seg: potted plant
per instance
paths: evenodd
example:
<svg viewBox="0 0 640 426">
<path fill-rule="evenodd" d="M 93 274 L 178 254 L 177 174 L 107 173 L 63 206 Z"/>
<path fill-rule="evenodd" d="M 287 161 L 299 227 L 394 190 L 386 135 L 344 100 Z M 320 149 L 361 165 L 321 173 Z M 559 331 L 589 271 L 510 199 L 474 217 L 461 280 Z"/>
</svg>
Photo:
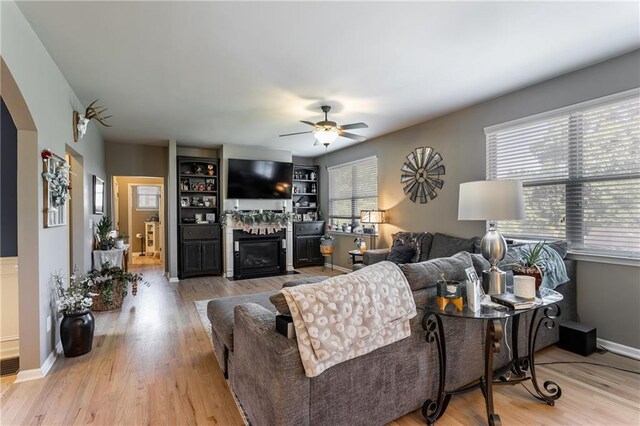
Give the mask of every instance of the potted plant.
<svg viewBox="0 0 640 426">
<path fill-rule="evenodd" d="M 539 289 L 542 283 L 542 278 L 544 271 L 544 260 L 542 256 L 544 247 L 546 246 L 546 240 L 533 245 L 526 245 L 521 248 L 520 264 L 513 265 L 513 271 L 514 275 L 523 275 L 535 277 L 536 292 Z"/>
<path fill-rule="evenodd" d="M 333 243 L 334 237 L 328 234 L 325 234 L 320 237 L 320 250 L 323 255 L 331 255 L 333 252 Z"/>
<path fill-rule="evenodd" d="M 98 241 L 98 245 L 100 250 L 108 250 L 112 248 L 112 241 L 109 235 L 111 231 L 112 225 L 112 221 L 109 216 L 104 215 L 101 219 L 96 226 L 96 236 Z"/>
<path fill-rule="evenodd" d="M 128 235 L 124 234 L 120 234 L 116 237 L 115 242 L 115 248 L 120 249 L 124 249 L 125 247 L 126 242 L 127 244 Z"/>
<path fill-rule="evenodd" d="M 53 273 L 52 277 L 57 298 L 56 303 L 58 312 L 62 314 L 63 318 L 60 325 L 60 335 L 65 356 L 72 357 L 83 355 L 91 351 L 95 326 L 94 317 L 90 310 L 93 303 L 93 283 L 85 276 L 78 276 L 75 269 L 74 274 L 70 277 L 68 287 L 65 282 L 65 277 L 60 273 Z"/>
<path fill-rule="evenodd" d="M 142 282 L 142 275 L 128 272 L 116 266 L 110 266 L 108 262 L 103 265 L 101 270 L 93 270 L 87 275 L 87 279 L 93 284 L 93 311 L 101 311 L 117 309 L 121 307 L 123 302 L 124 297 L 128 294 L 129 285 L 131 285 L 131 294 L 136 297 L 138 283 Z"/>
</svg>

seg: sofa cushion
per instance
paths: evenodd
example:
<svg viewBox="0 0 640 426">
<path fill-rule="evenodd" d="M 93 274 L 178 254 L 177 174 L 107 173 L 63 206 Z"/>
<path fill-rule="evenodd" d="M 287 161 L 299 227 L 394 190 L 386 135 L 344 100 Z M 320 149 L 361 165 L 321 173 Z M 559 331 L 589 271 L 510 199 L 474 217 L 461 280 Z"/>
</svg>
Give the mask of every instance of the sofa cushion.
<svg viewBox="0 0 640 426">
<path fill-rule="evenodd" d="M 407 246 L 412 247 L 415 251 L 414 255 L 411 260 L 411 262 L 418 262 L 420 259 L 422 251 L 422 241 L 424 236 L 429 233 L 419 232 L 398 232 L 391 237 L 393 237 L 392 246 L 396 244 L 398 241 Z"/>
<path fill-rule="evenodd" d="M 275 291 L 264 292 L 246 295 L 226 297 L 210 300 L 207 306 L 207 315 L 212 325 L 213 330 L 221 341 L 229 350 L 233 350 L 234 307 L 241 304 L 250 303 L 255 303 L 275 313 L 275 310 L 269 300 L 269 296 L 273 295 Z"/>
<path fill-rule="evenodd" d="M 441 279 L 440 273 L 444 273 L 447 280 L 466 280 L 466 276 L 465 269 L 474 265 L 473 264 L 470 253 L 463 251 L 450 257 L 440 258 L 412 264 L 403 264 L 399 266 L 409 283 L 411 290 L 415 291 L 437 285 L 437 281 Z"/>
<path fill-rule="evenodd" d="M 284 296 L 281 292 L 277 292 L 269 297 L 269 300 L 279 313 L 286 315 L 291 315 L 289 308 Z M 315 283 L 323 281 L 329 278 L 328 276 L 314 276 L 316 277 L 300 278 L 302 279 L 293 280 L 283 284 L 282 288 L 288 287 L 292 287 L 300 285 Z"/>
<path fill-rule="evenodd" d="M 398 240 L 391 249 L 387 259 L 389 261 L 398 264 L 410 263 L 415 254 L 415 249 L 411 247 L 406 245 L 399 241 Z"/>
<path fill-rule="evenodd" d="M 465 238 L 461 238 L 439 233 L 435 233 L 428 259 L 432 259 L 451 256 L 458 252 L 465 251 L 471 253 L 475 252 L 475 245 L 479 238 L 475 237 L 467 239 Z"/>
</svg>

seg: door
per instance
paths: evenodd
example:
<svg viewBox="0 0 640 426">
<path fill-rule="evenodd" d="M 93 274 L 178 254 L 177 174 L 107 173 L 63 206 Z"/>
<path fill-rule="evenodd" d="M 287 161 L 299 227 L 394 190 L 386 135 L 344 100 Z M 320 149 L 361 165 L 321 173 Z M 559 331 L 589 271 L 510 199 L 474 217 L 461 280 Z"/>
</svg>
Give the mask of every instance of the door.
<svg viewBox="0 0 640 426">
<path fill-rule="evenodd" d="M 220 273 L 220 241 L 202 241 L 202 272 L 211 273 Z"/>
<path fill-rule="evenodd" d="M 199 273 L 202 269 L 202 243 L 199 241 L 184 241 L 182 247 L 182 265 L 184 273 Z"/>
<path fill-rule="evenodd" d="M 322 265 L 324 262 L 324 258 L 320 250 L 320 237 L 310 237 L 308 243 L 309 247 L 309 251 L 310 263 Z"/>
<path fill-rule="evenodd" d="M 295 257 L 297 265 L 304 265 L 310 261 L 310 252 L 308 243 L 309 239 L 308 237 L 297 237 L 295 240 Z"/>
</svg>

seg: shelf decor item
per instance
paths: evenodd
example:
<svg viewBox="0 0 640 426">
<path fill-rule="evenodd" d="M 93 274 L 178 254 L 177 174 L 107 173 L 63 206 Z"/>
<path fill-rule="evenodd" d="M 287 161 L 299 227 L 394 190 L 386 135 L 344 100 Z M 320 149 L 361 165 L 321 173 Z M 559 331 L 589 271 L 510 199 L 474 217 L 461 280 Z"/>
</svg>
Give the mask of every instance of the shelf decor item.
<svg viewBox="0 0 640 426">
<path fill-rule="evenodd" d="M 506 274 L 497 267 L 497 263 L 503 259 L 507 252 L 507 245 L 505 239 L 497 230 L 497 220 L 521 220 L 525 218 L 522 182 L 515 180 L 492 180 L 462 183 L 460 186 L 458 220 L 483 220 L 488 221 L 488 230 L 481 242 L 481 248 L 483 257 L 488 260 L 491 265 L 490 269 L 483 272 L 483 277 L 482 281 L 484 290 L 487 294 L 498 294 L 506 292 Z"/>
<path fill-rule="evenodd" d="M 60 335 L 65 356 L 72 357 L 83 355 L 91 351 L 95 327 L 93 315 L 90 310 L 93 303 L 92 297 L 96 295 L 91 281 L 88 277 L 77 275 L 77 268 L 68 280 L 59 272 L 52 274 L 52 278 L 56 299 L 56 305 L 58 312 L 62 314 L 63 318 L 60 324 Z"/>
<path fill-rule="evenodd" d="M 422 205 L 434 199 L 437 195 L 436 189 L 442 189 L 444 182 L 441 176 L 445 174 L 445 167 L 441 164 L 442 156 L 430 147 L 419 147 L 407 155 L 406 160 L 401 169 L 401 182 L 404 186 L 404 193 L 407 194 L 412 202 L 418 200 Z"/>
<path fill-rule="evenodd" d="M 42 177 L 44 181 L 44 227 L 51 227 L 62 226 L 66 224 L 67 211 L 65 205 L 67 200 L 70 199 L 70 169 L 66 161 L 49 150 L 46 149 L 41 152 L 41 156 L 43 163 L 43 168 Z"/>
</svg>

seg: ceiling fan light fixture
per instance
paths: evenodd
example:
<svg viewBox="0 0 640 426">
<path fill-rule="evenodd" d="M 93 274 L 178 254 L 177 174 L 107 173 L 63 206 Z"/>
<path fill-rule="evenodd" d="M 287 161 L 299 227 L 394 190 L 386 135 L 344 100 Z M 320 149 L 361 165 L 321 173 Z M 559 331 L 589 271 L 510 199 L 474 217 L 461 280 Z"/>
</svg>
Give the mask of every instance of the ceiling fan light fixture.
<svg viewBox="0 0 640 426">
<path fill-rule="evenodd" d="M 339 135 L 338 129 L 334 127 L 323 127 L 315 130 L 314 133 L 315 138 L 323 145 L 327 146 L 335 141 Z"/>
</svg>

